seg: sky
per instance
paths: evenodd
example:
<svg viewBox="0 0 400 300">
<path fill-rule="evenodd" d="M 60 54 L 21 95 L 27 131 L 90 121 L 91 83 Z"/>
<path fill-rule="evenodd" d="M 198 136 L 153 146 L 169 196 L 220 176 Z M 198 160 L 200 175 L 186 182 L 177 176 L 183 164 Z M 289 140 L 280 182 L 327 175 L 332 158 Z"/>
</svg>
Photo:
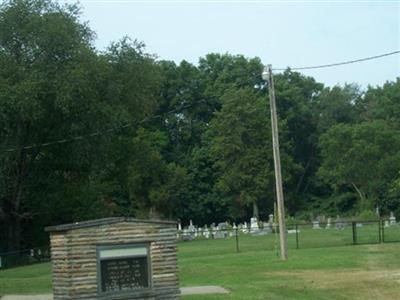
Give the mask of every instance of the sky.
<svg viewBox="0 0 400 300">
<path fill-rule="evenodd" d="M 234 1 L 216 0 L 146 0 L 80 0 L 83 13 L 82 19 L 89 22 L 90 27 L 97 33 L 96 47 L 102 51 L 113 41 L 119 41 L 124 35 L 144 42 L 148 53 L 156 54 L 160 59 L 172 60 L 178 63 L 183 60 L 196 64 L 200 58 L 211 52 L 237 54 L 241 54 L 247 57 L 260 57 L 264 64 L 272 64 L 274 68 L 308 66 L 339 62 L 372 56 L 394 51 L 400 50 L 400 1 L 380 0 L 373 1 L 311 0 L 307 1 L 283 0 L 279 1 L 263 0 Z M 400 76 L 400 54 L 366 62 L 326 69 L 303 71 L 302 72 L 329 86 L 337 84 L 356 83 L 363 87 L 379 85 Z"/>
</svg>

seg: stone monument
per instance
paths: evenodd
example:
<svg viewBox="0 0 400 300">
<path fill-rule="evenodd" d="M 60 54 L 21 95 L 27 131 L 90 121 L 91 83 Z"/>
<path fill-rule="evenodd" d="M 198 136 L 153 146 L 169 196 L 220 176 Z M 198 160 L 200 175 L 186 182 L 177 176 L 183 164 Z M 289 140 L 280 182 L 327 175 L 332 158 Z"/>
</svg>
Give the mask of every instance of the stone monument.
<svg viewBox="0 0 400 300">
<path fill-rule="evenodd" d="M 393 213 L 392 211 L 390 214 L 389 220 L 389 224 L 392 225 L 396 225 L 396 218 Z"/>
<path fill-rule="evenodd" d="M 330 229 L 332 225 L 332 219 L 333 218 L 329 217 L 328 216 L 326 225 L 325 229 Z"/>
<path fill-rule="evenodd" d="M 313 225 L 312 229 L 320 229 L 319 222 L 320 221 L 316 220 L 312 222 Z"/>
<path fill-rule="evenodd" d="M 55 226 L 46 227 L 46 231 L 50 232 L 51 252 L 53 271 L 53 300 L 71 300 L 118 299 L 122 300 L 139 299 L 148 299 L 152 300 L 165 299 L 179 299 L 179 286 L 177 262 L 177 222 L 163 221 L 139 220 L 131 218 L 115 217 Z"/>
<path fill-rule="evenodd" d="M 258 225 L 258 221 L 256 217 L 254 217 L 250 219 L 250 233 L 255 234 L 253 233 L 258 233 L 260 230 Z"/>
</svg>

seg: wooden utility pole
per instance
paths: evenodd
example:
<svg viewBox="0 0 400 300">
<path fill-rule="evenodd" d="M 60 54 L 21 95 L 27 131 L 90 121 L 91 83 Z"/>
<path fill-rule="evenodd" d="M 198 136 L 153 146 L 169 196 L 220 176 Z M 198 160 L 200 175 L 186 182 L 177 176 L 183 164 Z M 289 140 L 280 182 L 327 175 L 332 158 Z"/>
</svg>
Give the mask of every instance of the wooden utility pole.
<svg viewBox="0 0 400 300">
<path fill-rule="evenodd" d="M 287 260 L 287 236 L 285 220 L 285 214 L 283 192 L 281 171 L 280 156 L 279 144 L 278 125 L 278 121 L 277 117 L 274 84 L 272 72 L 272 65 L 267 65 L 266 69 L 263 73 L 263 79 L 267 80 L 268 84 L 269 96 L 270 101 L 271 121 L 272 132 L 273 148 L 274 163 L 276 186 L 277 199 L 278 213 L 279 229 L 280 239 L 280 254 L 282 260 Z"/>
</svg>

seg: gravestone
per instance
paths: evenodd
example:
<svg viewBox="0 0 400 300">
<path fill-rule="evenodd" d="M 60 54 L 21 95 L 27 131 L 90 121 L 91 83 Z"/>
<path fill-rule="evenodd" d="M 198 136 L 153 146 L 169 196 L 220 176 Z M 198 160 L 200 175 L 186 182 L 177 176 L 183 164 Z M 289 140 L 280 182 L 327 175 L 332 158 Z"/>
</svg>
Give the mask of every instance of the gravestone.
<svg viewBox="0 0 400 300">
<path fill-rule="evenodd" d="M 320 229 L 319 222 L 320 221 L 316 220 L 312 222 L 313 227 L 311 228 L 314 229 Z"/>
<path fill-rule="evenodd" d="M 271 214 L 270 213 L 268 223 L 272 225 L 271 226 L 273 225 L 274 221 L 274 216 L 275 215 Z"/>
<path fill-rule="evenodd" d="M 215 223 L 211 223 L 210 228 L 211 239 L 212 238 L 216 237 L 215 236 L 215 234 L 216 228 Z"/>
<path fill-rule="evenodd" d="M 193 240 L 193 236 L 194 237 L 191 231 L 190 232 L 188 228 L 184 228 L 182 233 L 181 238 L 183 241 L 189 241 Z"/>
<path fill-rule="evenodd" d="M 275 215 L 271 214 L 269 216 L 268 224 L 269 222 L 269 227 L 271 231 L 272 232 L 273 232 L 275 227 L 274 224 L 274 216 Z"/>
<path fill-rule="evenodd" d="M 176 222 L 142 220 L 122 218 L 109 218 L 48 227 L 46 229 L 50 234 L 52 263 L 53 267 L 53 300 L 72 300 L 117 299 L 121 300 L 140 299 L 156 300 L 161 299 L 179 299 L 179 285 L 177 263 L 177 226 Z"/>
<path fill-rule="evenodd" d="M 390 214 L 389 220 L 389 224 L 392 225 L 396 225 L 396 219 L 392 211 Z"/>
<path fill-rule="evenodd" d="M 245 221 L 242 227 L 242 232 L 246 234 L 249 232 L 248 226 L 246 221 Z"/>
<path fill-rule="evenodd" d="M 210 232 L 208 228 L 207 229 L 207 225 L 205 225 L 205 227 L 203 231 L 203 236 L 207 239 L 211 238 L 210 237 Z"/>
<path fill-rule="evenodd" d="M 237 228 L 238 228 L 236 225 L 236 223 L 233 223 L 232 229 L 230 230 L 229 235 L 231 237 L 235 236 L 237 232 Z"/>
<path fill-rule="evenodd" d="M 325 228 L 328 229 L 332 228 L 331 227 L 331 221 L 332 223 L 331 217 L 328 217 L 327 219 L 327 223 Z"/>
<path fill-rule="evenodd" d="M 192 236 L 193 238 L 195 235 L 196 229 L 194 225 L 193 224 L 192 220 L 190 220 L 190 223 L 188 228 L 189 232 Z"/>
<path fill-rule="evenodd" d="M 339 216 L 338 214 L 337 217 L 335 221 L 335 228 L 341 230 L 345 228 L 345 223 L 341 221 L 340 217 Z"/>
<path fill-rule="evenodd" d="M 253 233 L 258 233 L 260 230 L 258 225 L 258 221 L 256 217 L 254 217 L 250 219 L 250 233 L 255 234 Z"/>
<path fill-rule="evenodd" d="M 214 238 L 218 239 L 227 238 L 228 236 L 227 225 L 224 221 L 223 223 L 219 223 L 215 231 L 215 233 Z"/>
</svg>

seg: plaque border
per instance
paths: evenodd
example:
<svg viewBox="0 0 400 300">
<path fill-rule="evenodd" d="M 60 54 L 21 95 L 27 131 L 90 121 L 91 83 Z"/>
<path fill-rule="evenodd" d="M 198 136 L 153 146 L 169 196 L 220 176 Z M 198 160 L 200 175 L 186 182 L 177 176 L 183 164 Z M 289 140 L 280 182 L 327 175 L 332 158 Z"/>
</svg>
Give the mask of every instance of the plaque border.
<svg viewBox="0 0 400 300">
<path fill-rule="evenodd" d="M 151 291 L 153 287 L 152 276 L 151 254 L 150 251 L 151 247 L 151 242 L 140 242 L 138 243 L 116 244 L 109 245 L 111 244 L 103 245 L 96 245 L 96 266 L 97 292 L 99 296 L 116 295 L 122 295 L 137 294 L 141 292 L 146 292 Z M 103 250 L 118 249 L 137 248 L 141 248 L 145 247 L 147 251 L 147 260 L 148 282 L 148 287 L 144 288 L 139 288 L 126 291 L 108 292 L 103 292 L 101 289 L 101 263 L 102 259 L 100 259 L 100 251 Z M 118 257 L 119 259 L 139 257 L 144 257 L 139 255 L 130 255 Z"/>
</svg>

